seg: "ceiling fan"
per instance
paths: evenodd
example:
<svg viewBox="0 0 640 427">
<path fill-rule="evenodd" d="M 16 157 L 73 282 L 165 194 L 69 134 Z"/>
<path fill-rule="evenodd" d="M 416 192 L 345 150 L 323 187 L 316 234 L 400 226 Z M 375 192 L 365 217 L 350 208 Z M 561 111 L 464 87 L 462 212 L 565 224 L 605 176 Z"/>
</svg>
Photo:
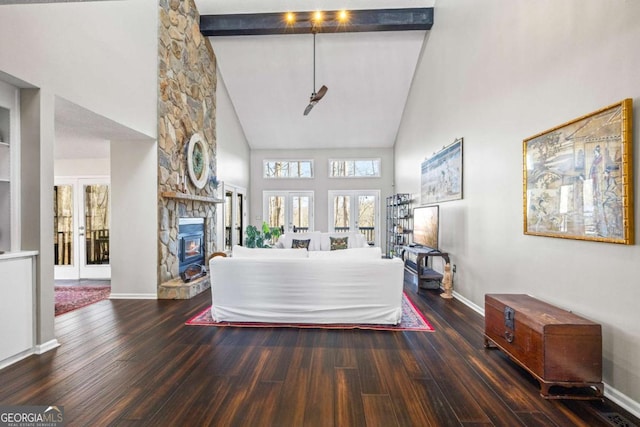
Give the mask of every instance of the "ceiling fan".
<svg viewBox="0 0 640 427">
<path fill-rule="evenodd" d="M 312 109 L 324 96 L 328 89 L 324 84 L 316 93 L 315 86 L 316 88 L 315 76 L 316 78 L 316 66 L 315 68 L 316 56 L 315 41 L 317 32 L 315 29 L 313 32 L 313 90 L 311 94 L 310 99 L 308 106 L 304 109 L 304 116 L 308 115 Z"/>
</svg>

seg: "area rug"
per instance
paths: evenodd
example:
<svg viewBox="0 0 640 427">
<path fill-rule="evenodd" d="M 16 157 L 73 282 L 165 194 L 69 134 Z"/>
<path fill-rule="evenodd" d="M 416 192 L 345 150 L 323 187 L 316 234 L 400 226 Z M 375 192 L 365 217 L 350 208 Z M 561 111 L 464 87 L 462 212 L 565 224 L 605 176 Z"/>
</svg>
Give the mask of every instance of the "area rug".
<svg viewBox="0 0 640 427">
<path fill-rule="evenodd" d="M 109 298 L 111 289 L 110 286 L 55 286 L 55 314 L 56 316 L 91 304 Z"/>
<path fill-rule="evenodd" d="M 434 328 L 425 317 L 415 306 L 411 300 L 403 292 L 402 305 L 402 315 L 400 325 L 351 324 L 293 324 L 273 323 L 251 322 L 218 322 L 212 316 L 210 306 L 186 322 L 186 325 L 202 326 L 235 327 L 281 327 L 304 328 L 337 329 L 354 329 L 373 330 L 396 331 L 416 331 L 433 332 Z"/>
</svg>

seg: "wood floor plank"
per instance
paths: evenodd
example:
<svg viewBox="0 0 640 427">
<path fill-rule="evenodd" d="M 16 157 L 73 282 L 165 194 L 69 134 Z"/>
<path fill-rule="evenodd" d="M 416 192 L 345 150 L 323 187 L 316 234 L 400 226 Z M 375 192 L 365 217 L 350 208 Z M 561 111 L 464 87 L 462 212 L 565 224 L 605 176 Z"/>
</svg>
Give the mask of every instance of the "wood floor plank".
<svg viewBox="0 0 640 427">
<path fill-rule="evenodd" d="M 485 412 L 476 401 L 475 396 L 470 392 L 466 383 L 467 377 L 463 377 L 455 375 L 451 375 L 450 363 L 455 363 L 451 358 L 447 360 L 441 356 L 438 352 L 432 349 L 430 352 L 425 351 L 416 355 L 418 360 L 421 360 L 431 373 L 430 377 L 436 382 L 449 402 L 459 421 L 463 423 L 487 423 L 490 421 Z M 411 336 L 415 342 L 424 341 L 423 348 L 429 348 L 427 336 Z M 461 358 L 455 358 L 459 363 Z"/>
<path fill-rule="evenodd" d="M 398 418 L 400 425 L 414 425 L 427 426 L 434 425 L 434 420 L 428 416 L 429 409 L 419 401 L 414 389 L 411 385 L 412 381 L 407 374 L 403 367 L 399 366 L 400 359 L 393 350 L 373 350 L 373 355 L 379 372 L 391 392 L 390 393 L 394 406 L 394 410 Z"/>
<path fill-rule="evenodd" d="M 483 426 L 610 426 L 600 413 L 616 412 L 640 426 L 640 421 L 607 399 L 602 402 L 549 400 L 541 399 L 537 381 L 498 350 L 486 350 L 483 346 L 483 318 L 457 300 L 441 299 L 438 291 L 418 291 L 407 281 L 404 290 L 435 327 L 434 333 L 280 328 L 245 328 L 185 326 L 185 322 L 211 305 L 210 291 L 189 300 L 106 300 L 57 317 L 55 334 L 62 346 L 45 354 L 30 356 L 0 371 L 0 405 L 52 404 L 64 406 L 69 425 L 168 426 L 178 425 L 217 426 L 271 425 L 276 426 L 440 426 L 444 425 Z"/>
<path fill-rule="evenodd" d="M 312 349 L 312 360 L 310 369 L 308 382 L 305 387 L 307 391 L 306 395 L 304 425 L 309 426 L 330 427 L 335 425 L 334 413 L 335 401 L 334 361 L 335 359 L 335 353 L 329 348 L 321 347 L 317 347 Z M 323 339 L 327 338 L 326 334 L 322 334 L 319 338 Z"/>
<path fill-rule="evenodd" d="M 337 426 L 365 426 L 366 422 L 358 373 L 357 369 L 349 368 L 335 368 L 336 399 L 335 420 Z"/>
<path fill-rule="evenodd" d="M 311 348 L 305 347 L 295 347 L 291 352 L 291 356 L 289 366 L 280 397 L 276 404 L 277 405 L 274 416 L 274 425 L 279 426 L 301 426 L 304 424 L 306 404 L 308 399 L 310 379 L 311 361 Z"/>
<path fill-rule="evenodd" d="M 364 394 L 362 397 L 366 423 L 367 427 L 389 427 L 400 426 L 400 424 L 394 410 L 394 406 L 389 395 L 378 395 Z"/>
</svg>

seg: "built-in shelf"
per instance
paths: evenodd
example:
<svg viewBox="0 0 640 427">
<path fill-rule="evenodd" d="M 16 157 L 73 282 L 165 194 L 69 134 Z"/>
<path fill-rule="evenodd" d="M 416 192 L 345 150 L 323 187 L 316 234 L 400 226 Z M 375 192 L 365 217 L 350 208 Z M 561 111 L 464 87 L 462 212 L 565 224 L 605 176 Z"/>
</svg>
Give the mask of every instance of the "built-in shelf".
<svg viewBox="0 0 640 427">
<path fill-rule="evenodd" d="M 162 192 L 161 196 L 165 198 L 170 198 L 184 200 L 197 201 L 205 203 L 211 203 L 213 204 L 222 203 L 225 201 L 222 199 L 216 198 L 183 193 L 172 191 L 167 192 Z"/>
<path fill-rule="evenodd" d="M 10 145 L 6 142 L 0 142 L 0 182 L 9 182 L 10 168 Z"/>
<path fill-rule="evenodd" d="M 15 196 L 18 191 L 12 191 L 12 185 L 11 181 L 12 175 L 17 176 L 16 171 L 11 171 L 18 165 L 12 165 L 12 150 L 14 149 L 11 145 L 12 139 L 11 130 L 12 126 L 12 122 L 15 118 L 10 109 L 4 107 L 0 107 L 0 250 L 4 251 L 8 251 L 12 249 L 12 237 L 15 232 L 14 226 L 17 220 L 14 211 Z M 17 94 L 17 88 L 8 87 L 0 80 L 0 104 L 9 105 L 14 107 L 15 100 L 13 94 Z"/>
</svg>

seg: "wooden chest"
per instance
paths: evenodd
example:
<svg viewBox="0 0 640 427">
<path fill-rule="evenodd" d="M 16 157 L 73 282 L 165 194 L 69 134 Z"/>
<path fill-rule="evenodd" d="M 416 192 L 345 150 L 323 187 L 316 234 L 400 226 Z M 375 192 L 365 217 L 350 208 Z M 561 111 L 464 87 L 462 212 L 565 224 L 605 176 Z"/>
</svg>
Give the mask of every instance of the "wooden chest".
<svg viewBox="0 0 640 427">
<path fill-rule="evenodd" d="M 600 398 L 603 394 L 602 373 L 602 342 L 600 325 L 524 294 L 485 294 L 485 347 L 497 346 L 516 362 L 532 374 L 540 383 L 541 395 L 546 398 Z M 578 387 L 592 388 L 596 392 L 587 395 L 575 393 L 551 394 L 549 390 L 551 386 L 560 386 L 564 389 Z"/>
</svg>

